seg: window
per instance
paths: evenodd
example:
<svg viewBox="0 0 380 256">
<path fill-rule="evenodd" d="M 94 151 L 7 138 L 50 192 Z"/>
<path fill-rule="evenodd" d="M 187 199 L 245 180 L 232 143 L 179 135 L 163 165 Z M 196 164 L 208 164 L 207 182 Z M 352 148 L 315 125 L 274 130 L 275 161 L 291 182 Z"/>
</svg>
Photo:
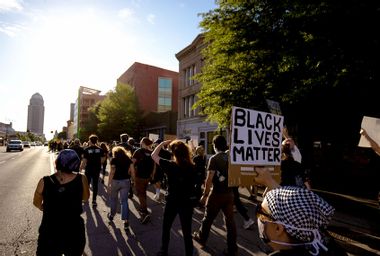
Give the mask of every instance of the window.
<svg viewBox="0 0 380 256">
<path fill-rule="evenodd" d="M 172 110 L 172 79 L 170 78 L 159 78 L 158 83 L 158 112 L 163 112 L 167 111 Z"/>
</svg>

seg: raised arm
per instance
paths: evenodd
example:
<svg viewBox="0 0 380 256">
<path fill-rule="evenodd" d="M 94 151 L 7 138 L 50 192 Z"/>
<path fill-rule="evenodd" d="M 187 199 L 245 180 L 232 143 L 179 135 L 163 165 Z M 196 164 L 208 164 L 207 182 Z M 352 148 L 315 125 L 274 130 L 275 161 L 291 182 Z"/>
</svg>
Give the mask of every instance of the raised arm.
<svg viewBox="0 0 380 256">
<path fill-rule="evenodd" d="M 367 134 L 366 130 L 362 128 L 360 131 L 360 134 L 366 138 L 369 142 L 371 147 L 375 152 L 376 154 L 380 155 L 380 146 Z"/>
<path fill-rule="evenodd" d="M 170 144 L 171 140 L 167 140 L 162 142 L 156 147 L 155 148 L 153 152 L 152 152 L 151 156 L 154 162 L 159 165 L 160 158 L 159 155 L 161 149 L 166 146 Z"/>
</svg>

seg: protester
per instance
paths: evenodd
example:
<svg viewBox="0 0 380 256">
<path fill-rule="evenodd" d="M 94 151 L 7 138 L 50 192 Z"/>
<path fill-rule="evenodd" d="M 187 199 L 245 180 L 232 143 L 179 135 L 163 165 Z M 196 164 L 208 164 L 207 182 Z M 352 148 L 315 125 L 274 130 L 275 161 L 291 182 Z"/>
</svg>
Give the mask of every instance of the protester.
<svg viewBox="0 0 380 256">
<path fill-rule="evenodd" d="M 83 147 L 82 147 L 79 139 L 77 137 L 72 143 L 69 148 L 75 151 L 78 155 L 80 159 L 82 159 L 84 151 Z"/>
<path fill-rule="evenodd" d="M 204 148 L 201 144 L 200 146 L 196 147 L 195 151 L 195 155 L 193 158 L 193 163 L 194 161 L 197 176 L 196 183 L 196 195 L 200 201 L 200 199 L 202 194 L 202 187 L 205 181 L 206 175 L 206 156 Z"/>
<path fill-rule="evenodd" d="M 82 160 L 81 169 L 85 169 L 85 174 L 88 180 L 89 185 L 92 184 L 92 206 L 95 207 L 97 206 L 96 197 L 97 199 L 99 178 L 102 164 L 105 160 L 105 154 L 103 150 L 97 145 L 98 141 L 98 137 L 94 134 L 89 136 L 89 146 L 84 149 L 83 159 Z"/>
<path fill-rule="evenodd" d="M 255 221 L 251 219 L 248 214 L 248 210 L 243 204 L 240 199 L 239 187 L 235 186 L 237 187 L 232 187 L 234 195 L 234 204 L 238 212 L 243 218 L 243 228 L 245 229 L 249 229 L 253 226 L 254 222 Z"/>
<path fill-rule="evenodd" d="M 160 201 L 161 195 L 161 188 L 165 173 L 164 172 L 163 167 L 162 167 L 157 164 L 157 165 L 154 170 L 155 170 L 153 177 L 152 183 L 154 184 L 155 188 L 155 194 L 153 198 L 154 200 L 159 201 Z M 160 151 L 159 153 L 159 157 L 164 159 L 169 160 L 171 159 L 171 153 L 163 147 Z M 157 139 L 153 144 L 153 146 L 154 148 L 158 146 L 162 141 L 161 139 Z"/>
<path fill-rule="evenodd" d="M 281 181 L 280 185 L 284 186 L 288 185 L 289 186 L 297 186 L 305 188 L 312 189 L 309 182 L 309 178 L 306 176 L 304 168 L 300 162 L 294 160 L 291 150 L 291 145 L 288 143 L 284 143 L 282 146 L 281 172 Z"/>
<path fill-rule="evenodd" d="M 55 162 L 57 172 L 52 175 L 43 177 L 38 183 L 37 187 L 34 194 L 33 203 L 37 208 L 43 211 L 43 215 L 40 227 L 36 255 L 40 256 L 63 255 L 79 256 L 83 253 L 86 241 L 84 221 L 81 215 L 83 211 L 82 206 L 82 201 L 87 201 L 89 197 L 89 191 L 87 179 L 84 175 L 79 174 L 80 159 L 75 151 L 70 149 L 66 149 L 60 152 Z"/>
<path fill-rule="evenodd" d="M 124 228 L 126 229 L 130 226 L 128 221 L 129 217 L 128 194 L 130 186 L 130 176 L 134 171 L 134 167 L 133 163 L 129 157 L 128 158 L 127 152 L 124 148 L 120 146 L 115 146 L 112 151 L 112 155 L 113 157 L 110 162 L 111 168 L 108 181 L 108 192 L 110 195 L 110 212 L 107 216 L 110 221 L 112 221 L 116 213 L 117 208 L 118 196 L 120 193 L 121 215 L 121 219 L 124 223 Z"/>
<path fill-rule="evenodd" d="M 133 179 L 135 183 L 135 187 L 138 199 L 139 199 L 140 206 L 138 210 L 140 215 L 140 221 L 144 224 L 148 222 L 150 218 L 150 214 L 147 208 L 147 188 L 149 183 L 152 178 L 152 173 L 153 175 L 155 165 L 151 157 L 152 149 L 151 151 L 151 146 L 153 143 L 149 138 L 145 137 L 140 140 L 141 149 L 140 147 L 133 155 L 132 160 L 135 166 L 135 170 L 132 174 Z"/>
<path fill-rule="evenodd" d="M 368 134 L 365 129 L 362 128 L 360 131 L 360 134 L 366 138 L 369 142 L 371 147 L 376 154 L 380 156 L 380 147 L 377 142 L 373 140 Z M 380 188 L 379 186 L 378 197 L 378 201 L 379 207 L 380 209 Z"/>
<path fill-rule="evenodd" d="M 193 212 L 192 197 L 194 196 L 195 186 L 195 172 L 194 163 L 192 162 L 190 149 L 186 144 L 179 140 L 161 142 L 155 149 L 152 154 L 153 159 L 165 172 L 168 178 L 168 192 L 164 212 L 162 234 L 162 240 L 161 249 L 158 255 L 168 255 L 168 249 L 170 237 L 170 230 L 177 213 L 180 219 L 185 246 L 185 255 L 189 256 L 193 256 L 193 244 L 191 235 L 192 217 Z M 167 146 L 168 144 L 174 156 L 174 160 L 168 160 L 160 157 L 159 154 L 163 147 Z"/>
<path fill-rule="evenodd" d="M 100 146 L 102 149 L 104 153 L 104 157 L 105 157 L 103 162 L 102 164 L 102 168 L 101 170 L 102 174 L 102 178 L 101 182 L 104 184 L 106 173 L 106 168 L 108 160 L 109 153 L 109 149 L 106 143 L 101 141 Z"/>
<path fill-rule="evenodd" d="M 227 255 L 237 255 L 237 246 L 236 239 L 237 235 L 233 209 L 234 205 L 234 196 L 232 188 L 228 188 L 228 155 L 225 151 L 227 150 L 227 144 L 226 139 L 222 136 L 218 135 L 213 137 L 213 145 L 215 153 L 209 160 L 207 170 L 207 174 L 204 192 L 201 198 L 201 203 L 205 203 L 207 199 L 205 214 L 199 230 L 192 235 L 194 239 L 203 246 L 205 246 L 213 222 L 220 210 L 224 211 L 223 212 L 227 230 L 227 243 L 228 247 L 227 251 Z"/>
<path fill-rule="evenodd" d="M 305 256 L 310 255 L 347 255 L 339 246 L 337 246 L 331 241 L 331 245 L 327 244 L 324 234 L 328 224 L 334 213 L 334 208 L 319 196 L 308 189 L 292 186 L 280 186 L 272 177 L 269 171 L 264 168 L 256 168 L 257 176 L 255 181 L 268 187 L 269 192 L 265 196 L 261 205 L 259 204 L 256 210 L 258 225 L 259 235 L 263 242 L 269 245 L 273 252 L 269 255 Z"/>
</svg>

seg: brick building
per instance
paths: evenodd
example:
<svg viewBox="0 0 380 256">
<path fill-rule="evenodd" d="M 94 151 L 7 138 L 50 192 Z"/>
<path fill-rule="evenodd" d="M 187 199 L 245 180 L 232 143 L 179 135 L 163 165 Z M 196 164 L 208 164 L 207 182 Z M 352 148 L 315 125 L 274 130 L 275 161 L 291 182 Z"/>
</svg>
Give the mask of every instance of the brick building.
<svg viewBox="0 0 380 256">
<path fill-rule="evenodd" d="M 117 80 L 118 83 L 128 84 L 134 88 L 139 105 L 139 109 L 143 112 L 142 120 L 141 135 L 145 136 L 151 133 L 159 135 L 160 138 L 164 138 L 167 135 L 175 135 L 176 131 L 176 120 L 172 120 L 176 118 L 178 110 L 178 72 L 176 72 L 161 68 L 136 62 L 126 70 Z"/>
</svg>

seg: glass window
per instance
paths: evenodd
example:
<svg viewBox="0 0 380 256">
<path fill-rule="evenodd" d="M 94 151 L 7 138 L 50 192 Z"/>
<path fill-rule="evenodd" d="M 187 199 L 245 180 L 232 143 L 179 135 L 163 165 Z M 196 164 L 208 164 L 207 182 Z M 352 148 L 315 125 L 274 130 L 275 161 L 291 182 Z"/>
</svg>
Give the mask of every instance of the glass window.
<svg viewBox="0 0 380 256">
<path fill-rule="evenodd" d="M 163 112 L 167 111 L 172 110 L 172 79 L 170 78 L 159 78 L 158 83 L 158 112 Z"/>
</svg>

